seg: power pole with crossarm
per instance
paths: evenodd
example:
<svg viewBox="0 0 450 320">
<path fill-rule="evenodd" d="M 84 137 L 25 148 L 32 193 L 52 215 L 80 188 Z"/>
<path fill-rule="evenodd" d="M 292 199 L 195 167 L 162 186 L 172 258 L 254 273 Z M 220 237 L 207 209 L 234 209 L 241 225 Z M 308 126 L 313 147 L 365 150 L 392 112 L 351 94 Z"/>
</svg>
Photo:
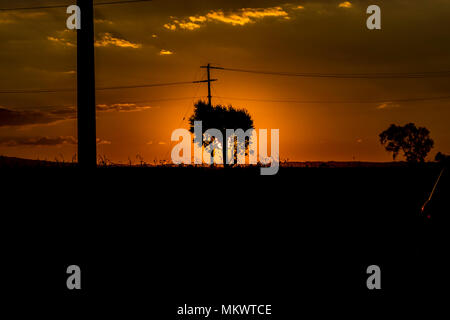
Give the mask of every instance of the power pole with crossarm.
<svg viewBox="0 0 450 320">
<path fill-rule="evenodd" d="M 211 108 L 212 104 L 211 86 L 211 82 L 217 81 L 217 79 L 211 79 L 211 76 L 210 71 L 211 67 L 209 63 L 205 66 L 201 66 L 201 68 L 206 68 L 207 70 L 207 80 L 197 81 L 193 82 L 196 83 L 208 82 L 208 104 Z"/>
</svg>

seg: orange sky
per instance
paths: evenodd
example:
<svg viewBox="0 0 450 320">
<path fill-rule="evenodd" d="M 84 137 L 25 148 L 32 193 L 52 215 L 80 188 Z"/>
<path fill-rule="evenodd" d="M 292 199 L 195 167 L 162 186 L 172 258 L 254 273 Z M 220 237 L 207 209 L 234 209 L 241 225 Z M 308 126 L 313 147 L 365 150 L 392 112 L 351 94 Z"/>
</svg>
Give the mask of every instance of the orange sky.
<svg viewBox="0 0 450 320">
<path fill-rule="evenodd" d="M 287 72 L 340 73 L 413 72 L 450 70 L 450 31 L 446 27 L 450 18 L 450 1 L 439 0 L 431 2 L 394 0 L 382 5 L 382 31 L 368 31 L 365 25 L 365 10 L 371 1 L 350 1 L 351 5 L 339 5 L 344 1 L 188 1 L 156 1 L 145 3 L 96 7 L 96 74 L 98 87 L 200 80 L 205 78 L 205 70 L 198 67 L 207 63 L 225 67 Z M 403 124 L 410 122 L 429 128 L 436 145 L 431 157 L 438 151 L 450 153 L 449 100 L 395 103 L 392 99 L 445 96 L 450 90 L 450 78 L 420 79 L 337 79 L 284 77 L 213 70 L 212 76 L 220 80 L 213 84 L 213 102 L 248 108 L 257 128 L 280 129 L 280 158 L 292 160 L 338 160 L 387 161 L 391 159 L 378 142 L 378 134 L 392 123 Z M 97 96 L 98 110 L 97 121 L 98 153 L 115 162 L 137 161 L 138 153 L 148 162 L 170 159 L 170 135 L 175 128 L 188 127 L 187 120 L 193 111 L 194 96 L 206 96 L 205 84 L 192 85 L 99 91 Z M 24 89 L 76 88 L 76 33 L 65 29 L 65 9 L 0 12 L 0 91 Z M 0 154 L 30 158 L 71 160 L 76 151 L 75 92 L 32 94 L 0 94 Z M 261 100 L 358 101 L 375 100 L 379 103 L 290 103 L 235 100 L 236 97 Z M 14 6 L 36 5 L 36 1 L 15 1 Z M 11 7 L 11 2 L 0 0 L 0 8 Z M 46 0 L 40 3 L 50 4 L 62 2 Z M 181 98 L 189 99 L 164 101 L 155 100 Z"/>
</svg>

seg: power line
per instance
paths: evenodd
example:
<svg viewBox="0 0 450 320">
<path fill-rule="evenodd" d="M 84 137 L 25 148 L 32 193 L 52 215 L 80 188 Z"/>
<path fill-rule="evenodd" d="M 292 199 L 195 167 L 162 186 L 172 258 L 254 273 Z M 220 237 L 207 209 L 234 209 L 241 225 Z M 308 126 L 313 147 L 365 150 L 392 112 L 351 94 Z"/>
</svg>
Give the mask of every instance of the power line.
<svg viewBox="0 0 450 320">
<path fill-rule="evenodd" d="M 29 90 L 16 90 L 4 91 L 0 91 L 0 94 L 26 94 L 43 93 L 47 93 L 66 92 L 74 92 L 77 90 L 73 89 L 33 89 Z"/>
<path fill-rule="evenodd" d="M 118 1 L 106 2 L 94 3 L 94 6 L 108 5 L 121 4 L 133 3 L 144 2 L 150 2 L 154 0 L 124 0 L 122 1 Z"/>
<path fill-rule="evenodd" d="M 135 101 L 137 100 L 132 100 L 120 102 L 108 103 L 97 103 L 97 105 L 108 105 L 129 104 L 143 104 L 157 102 L 175 101 L 188 100 L 192 100 L 204 98 L 208 96 L 201 96 L 195 95 L 197 96 L 165 98 L 150 99 Z M 69 108 L 71 109 L 75 107 L 72 105 L 45 105 L 43 106 L 24 106 L 20 107 L 6 106 L 2 106 L 8 109 L 22 110 L 25 111 L 31 109 L 36 110 L 34 109 L 44 110 L 48 109 Z"/>
<path fill-rule="evenodd" d="M 207 96 L 192 96 L 188 97 L 183 97 L 165 98 L 153 99 L 138 101 L 127 101 L 122 103 L 135 104 L 142 104 L 156 102 L 175 101 L 186 100 L 197 99 L 201 98 L 205 98 Z M 121 104 L 121 102 L 117 102 L 119 103 L 112 103 L 115 104 Z"/>
<path fill-rule="evenodd" d="M 66 8 L 70 5 L 68 4 L 66 5 L 55 5 L 45 6 L 27 7 L 9 8 L 0 8 L 0 11 L 11 11 L 28 10 L 34 10 L 43 9 L 62 8 Z"/>
<path fill-rule="evenodd" d="M 395 99 L 373 100 L 337 100 L 328 100 L 330 101 L 322 100 L 299 100 L 277 99 L 261 99 L 251 98 L 229 97 L 215 97 L 217 98 L 233 100 L 249 101 L 260 102 L 285 103 L 306 104 L 360 104 L 383 103 L 387 103 L 414 102 L 429 101 L 442 100 L 446 100 L 450 99 L 450 96 L 443 96 L 439 97 L 427 97 L 413 98 Z"/>
<path fill-rule="evenodd" d="M 247 73 L 269 75 L 284 76 L 295 77 L 318 78 L 329 78 L 352 79 L 391 79 L 408 78 L 412 79 L 419 78 L 427 78 L 450 77 L 450 71 L 417 72 L 413 73 L 306 73 L 284 72 L 269 71 L 253 70 L 234 68 L 217 67 L 211 66 L 211 69 L 221 70 L 234 72 Z"/>
<path fill-rule="evenodd" d="M 53 5 L 43 6 L 25 7 L 5 8 L 0 8 L 0 11 L 8 11 L 29 10 L 49 9 L 58 8 L 66 8 L 71 4 L 62 4 L 60 5 Z M 121 4 L 131 3 L 144 2 L 149 2 L 154 0 L 124 0 L 122 1 L 118 1 L 104 2 L 94 3 L 94 6 L 108 5 Z"/>
<path fill-rule="evenodd" d="M 122 86 L 102 87 L 96 88 L 97 91 L 114 90 L 124 89 L 143 88 L 158 87 L 169 86 L 184 85 L 196 83 L 191 81 L 186 81 L 184 82 L 161 83 L 153 84 L 144 84 L 136 85 Z M 62 88 L 64 89 L 38 89 L 20 90 L 16 90 L 0 91 L 0 94 L 29 94 L 48 93 L 71 92 L 75 92 L 77 89 Z"/>
<path fill-rule="evenodd" d="M 195 82 L 191 81 L 187 81 L 183 82 L 164 83 L 154 84 L 146 84 L 138 85 L 122 86 L 108 87 L 104 87 L 96 88 L 97 91 L 110 90 L 126 89 L 139 88 L 159 87 L 166 86 L 170 86 L 183 85 L 192 84 Z"/>
</svg>

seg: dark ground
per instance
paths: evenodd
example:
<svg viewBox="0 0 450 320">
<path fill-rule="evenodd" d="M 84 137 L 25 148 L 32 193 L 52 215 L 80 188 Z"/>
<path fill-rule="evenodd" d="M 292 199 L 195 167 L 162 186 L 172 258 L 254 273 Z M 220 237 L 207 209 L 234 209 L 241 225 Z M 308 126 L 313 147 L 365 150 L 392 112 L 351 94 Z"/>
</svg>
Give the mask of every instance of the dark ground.
<svg viewBox="0 0 450 320">
<path fill-rule="evenodd" d="M 75 168 L 1 169 L 2 201 L 2 289 L 8 293 L 5 306 L 12 308 L 16 315 L 43 313 L 48 316 L 84 315 L 105 318 L 112 315 L 128 319 L 141 318 L 143 312 L 150 319 L 176 319 L 176 306 L 187 304 L 273 304 L 274 319 L 300 318 L 308 311 L 319 317 L 323 315 L 354 315 L 364 319 L 366 314 L 396 309 L 400 315 L 424 305 L 432 310 L 427 298 L 435 302 L 446 297 L 446 280 L 449 270 L 448 258 L 449 171 L 445 172 L 425 215 L 421 215 L 420 209 L 432 189 L 441 169 L 436 163 L 421 167 L 371 168 L 281 168 L 277 176 L 261 177 L 257 169 L 211 170 L 196 168 L 104 168 L 86 172 Z M 72 264 L 81 265 L 83 290 L 76 292 L 66 290 L 66 267 Z M 366 287 L 366 268 L 372 264 L 381 266 L 381 291 L 369 291 Z"/>
</svg>

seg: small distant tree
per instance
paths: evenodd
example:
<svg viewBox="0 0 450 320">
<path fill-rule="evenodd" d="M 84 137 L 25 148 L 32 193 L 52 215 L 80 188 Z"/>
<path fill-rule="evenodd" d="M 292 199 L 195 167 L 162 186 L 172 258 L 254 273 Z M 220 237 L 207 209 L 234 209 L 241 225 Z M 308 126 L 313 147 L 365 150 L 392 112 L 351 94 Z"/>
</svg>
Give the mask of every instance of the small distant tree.
<svg viewBox="0 0 450 320">
<path fill-rule="evenodd" d="M 379 135 L 381 144 L 385 147 L 386 151 L 393 153 L 393 160 L 395 160 L 401 151 L 408 162 L 424 162 L 427 155 L 430 152 L 434 145 L 434 141 L 430 137 L 430 131 L 424 127 L 417 128 L 414 123 L 409 123 L 404 126 L 398 126 L 393 124 Z"/>
<path fill-rule="evenodd" d="M 435 161 L 438 162 L 446 164 L 449 164 L 450 162 L 450 155 L 447 155 L 440 152 L 438 152 L 435 157 Z"/>
</svg>

